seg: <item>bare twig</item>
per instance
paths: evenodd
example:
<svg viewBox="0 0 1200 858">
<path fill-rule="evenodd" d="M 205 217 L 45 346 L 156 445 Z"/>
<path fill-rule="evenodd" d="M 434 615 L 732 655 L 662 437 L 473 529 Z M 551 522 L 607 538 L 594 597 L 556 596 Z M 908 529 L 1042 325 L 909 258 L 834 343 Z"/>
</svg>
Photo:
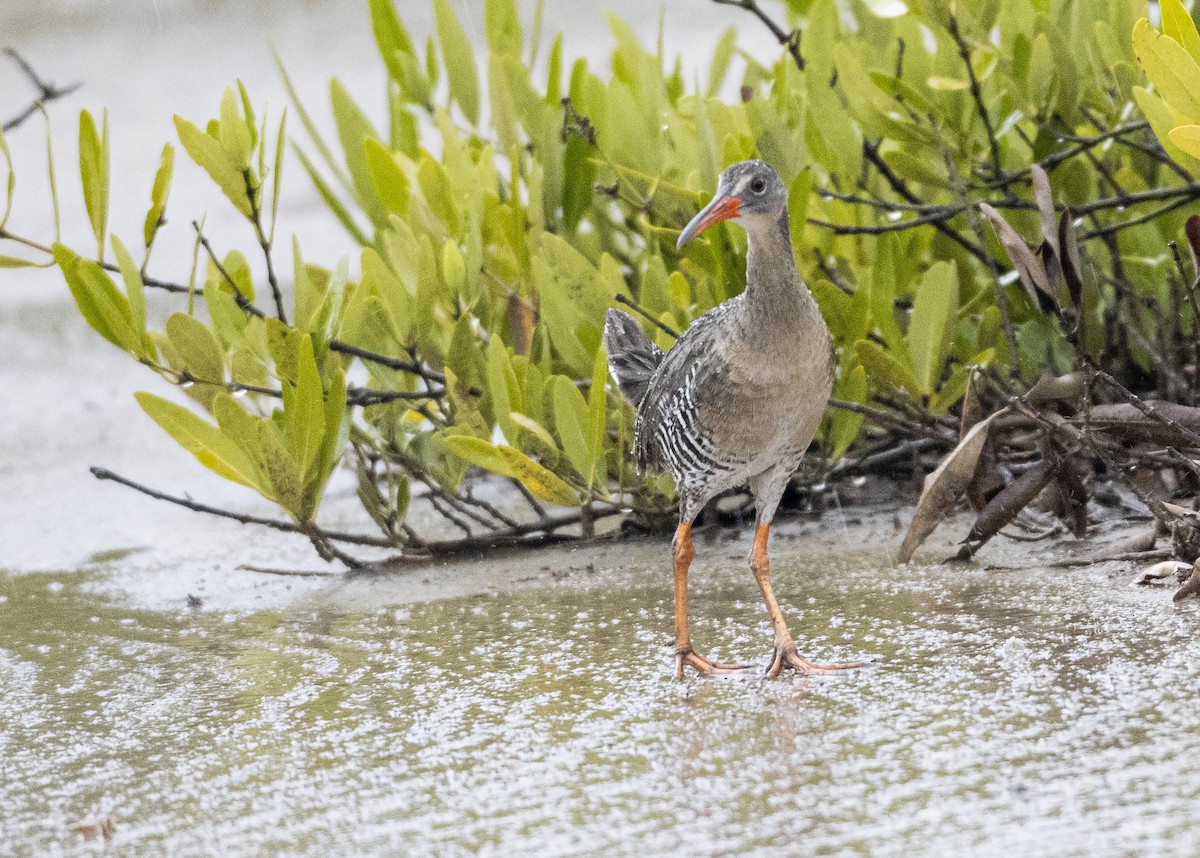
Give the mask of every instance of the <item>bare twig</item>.
<svg viewBox="0 0 1200 858">
<path fill-rule="evenodd" d="M 635 301 L 622 293 L 618 292 L 615 296 L 616 301 L 627 306 L 645 318 L 668 335 L 677 339 L 681 334 L 660 321 Z"/>
<path fill-rule="evenodd" d="M 755 0 L 713 0 L 715 4 L 731 6 L 743 9 L 754 15 L 769 29 L 780 45 L 786 46 L 800 72 L 805 70 L 806 64 L 801 52 L 801 32 L 797 30 L 789 32 L 783 29 L 760 8 Z"/>
<path fill-rule="evenodd" d="M 407 361 L 403 359 L 374 352 L 335 339 L 330 341 L 328 345 L 331 350 L 356 357 L 396 370 L 407 372 L 420 377 L 428 381 L 445 384 L 445 376 L 441 373 L 429 369 L 414 361 Z"/>
<path fill-rule="evenodd" d="M 1004 174 L 997 136 L 984 102 L 981 87 L 972 65 L 969 45 L 960 30 L 957 17 L 951 13 L 947 26 L 948 32 L 955 43 L 968 75 L 970 90 L 976 109 L 983 123 L 990 148 L 994 177 L 1001 178 Z"/>
<path fill-rule="evenodd" d="M 251 219 L 261 248 L 265 259 L 268 279 L 276 306 L 277 318 L 287 325 L 287 319 L 280 287 L 274 270 L 271 240 L 264 231 L 258 199 L 258 189 L 254 185 L 250 169 L 248 167 L 242 171 L 247 195 L 251 209 Z"/>
<path fill-rule="evenodd" d="M 6 132 L 13 130 L 24 122 L 38 110 L 40 106 L 73 93 L 81 87 L 83 83 L 79 82 L 61 88 L 50 82 L 44 80 L 37 74 L 29 63 L 14 48 L 5 48 L 4 52 L 13 60 L 38 92 L 36 99 L 22 111 L 10 119 L 4 122 L 0 128 Z"/>
<path fill-rule="evenodd" d="M 126 486 L 153 498 L 175 504 L 191 510 L 229 519 L 245 524 L 254 524 L 286 532 L 307 535 L 315 533 L 324 539 L 365 546 L 385 548 L 399 548 L 392 540 L 367 535 L 325 530 L 314 527 L 306 529 L 290 522 L 234 512 L 194 501 L 188 498 L 175 497 L 145 486 L 102 467 L 94 466 L 89 470 L 98 480 L 110 480 Z"/>
</svg>

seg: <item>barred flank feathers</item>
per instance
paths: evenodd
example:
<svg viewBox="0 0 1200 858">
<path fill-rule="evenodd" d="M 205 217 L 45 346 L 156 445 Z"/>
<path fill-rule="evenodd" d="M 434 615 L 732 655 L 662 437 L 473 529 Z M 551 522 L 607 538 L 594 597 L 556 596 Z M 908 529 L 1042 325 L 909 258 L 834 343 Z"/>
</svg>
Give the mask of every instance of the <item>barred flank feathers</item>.
<svg viewBox="0 0 1200 858">
<path fill-rule="evenodd" d="M 652 342 L 635 319 L 619 310 L 609 308 L 603 333 L 603 342 L 608 358 L 610 369 L 622 393 L 635 407 L 639 407 L 647 392 L 651 378 L 663 360 L 666 353 Z"/>
</svg>

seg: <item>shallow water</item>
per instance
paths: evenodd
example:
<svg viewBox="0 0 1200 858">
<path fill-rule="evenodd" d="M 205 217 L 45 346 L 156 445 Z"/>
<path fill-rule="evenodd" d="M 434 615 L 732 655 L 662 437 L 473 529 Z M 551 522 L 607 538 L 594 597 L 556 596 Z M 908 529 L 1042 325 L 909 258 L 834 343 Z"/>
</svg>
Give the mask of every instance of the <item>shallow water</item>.
<svg viewBox="0 0 1200 858">
<path fill-rule="evenodd" d="M 112 817 L 119 852 L 145 854 L 379 854 L 621 854 L 636 848 L 651 854 L 947 854 L 998 855 L 1195 854 L 1199 775 L 1190 761 L 1200 745 L 1190 725 L 1200 667 L 1195 608 L 1172 609 L 1167 592 L 1132 589 L 1106 573 L 1038 574 L 881 566 L 878 556 L 858 553 L 827 564 L 777 560 L 778 586 L 804 654 L 815 659 L 871 658 L 875 666 L 838 679 L 670 680 L 670 593 L 659 569 L 638 584 L 562 583 L 511 593 L 351 611 L 329 606 L 239 615 L 201 609 L 134 611 L 99 594 L 90 576 L 42 574 L 0 578 L 0 678 L 0 852 L 32 855 L 77 851 L 85 841 L 69 829 L 80 818 Z M 715 560 L 695 581 L 693 636 L 708 655 L 730 659 L 763 658 L 770 638 L 742 565 Z"/>
</svg>

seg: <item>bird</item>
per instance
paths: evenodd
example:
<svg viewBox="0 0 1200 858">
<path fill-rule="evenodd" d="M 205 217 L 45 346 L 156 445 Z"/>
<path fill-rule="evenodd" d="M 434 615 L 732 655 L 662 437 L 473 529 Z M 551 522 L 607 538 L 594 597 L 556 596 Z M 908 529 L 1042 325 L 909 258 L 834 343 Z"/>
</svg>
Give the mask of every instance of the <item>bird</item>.
<svg viewBox="0 0 1200 858">
<path fill-rule="evenodd" d="M 669 473 L 674 477 L 679 501 L 679 520 L 672 543 L 675 623 L 675 678 L 682 679 L 686 665 L 707 676 L 725 676 L 754 670 L 753 666 L 715 663 L 692 648 L 688 622 L 687 577 L 695 552 L 691 533 L 694 520 L 709 501 L 724 491 L 747 484 L 754 497 L 756 516 L 750 563 L 773 627 L 774 647 L 765 674 L 772 679 L 788 669 L 807 675 L 829 674 L 864 666 L 864 662 L 818 665 L 800 656 L 772 588 L 769 572 L 768 539 L 772 520 L 789 479 L 799 465 L 818 428 L 832 390 L 835 362 L 832 338 L 816 302 L 796 268 L 790 237 L 786 186 L 772 166 L 758 159 L 734 163 L 721 172 L 715 197 L 685 226 L 676 243 L 679 249 L 713 225 L 726 220 L 740 225 L 748 235 L 745 291 L 697 318 L 666 352 L 653 343 L 636 320 L 619 309 L 607 310 L 602 343 L 619 390 L 636 408 L 634 451 L 640 473 Z"/>
</svg>

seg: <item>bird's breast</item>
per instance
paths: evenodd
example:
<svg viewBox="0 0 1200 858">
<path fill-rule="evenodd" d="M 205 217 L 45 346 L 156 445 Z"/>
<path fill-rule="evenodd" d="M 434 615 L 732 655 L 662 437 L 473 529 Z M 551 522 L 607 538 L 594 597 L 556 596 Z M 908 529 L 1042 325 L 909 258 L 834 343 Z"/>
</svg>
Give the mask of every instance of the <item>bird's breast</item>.
<svg viewBox="0 0 1200 858">
<path fill-rule="evenodd" d="M 700 421 L 717 448 L 739 458 L 749 458 L 771 450 L 807 446 L 814 435 L 829 398 L 833 379 L 830 342 L 826 331 L 820 330 L 807 337 L 796 337 L 780 343 L 772 352 L 738 351 L 725 355 L 725 383 L 710 394 L 702 392 L 699 404 Z"/>
</svg>

